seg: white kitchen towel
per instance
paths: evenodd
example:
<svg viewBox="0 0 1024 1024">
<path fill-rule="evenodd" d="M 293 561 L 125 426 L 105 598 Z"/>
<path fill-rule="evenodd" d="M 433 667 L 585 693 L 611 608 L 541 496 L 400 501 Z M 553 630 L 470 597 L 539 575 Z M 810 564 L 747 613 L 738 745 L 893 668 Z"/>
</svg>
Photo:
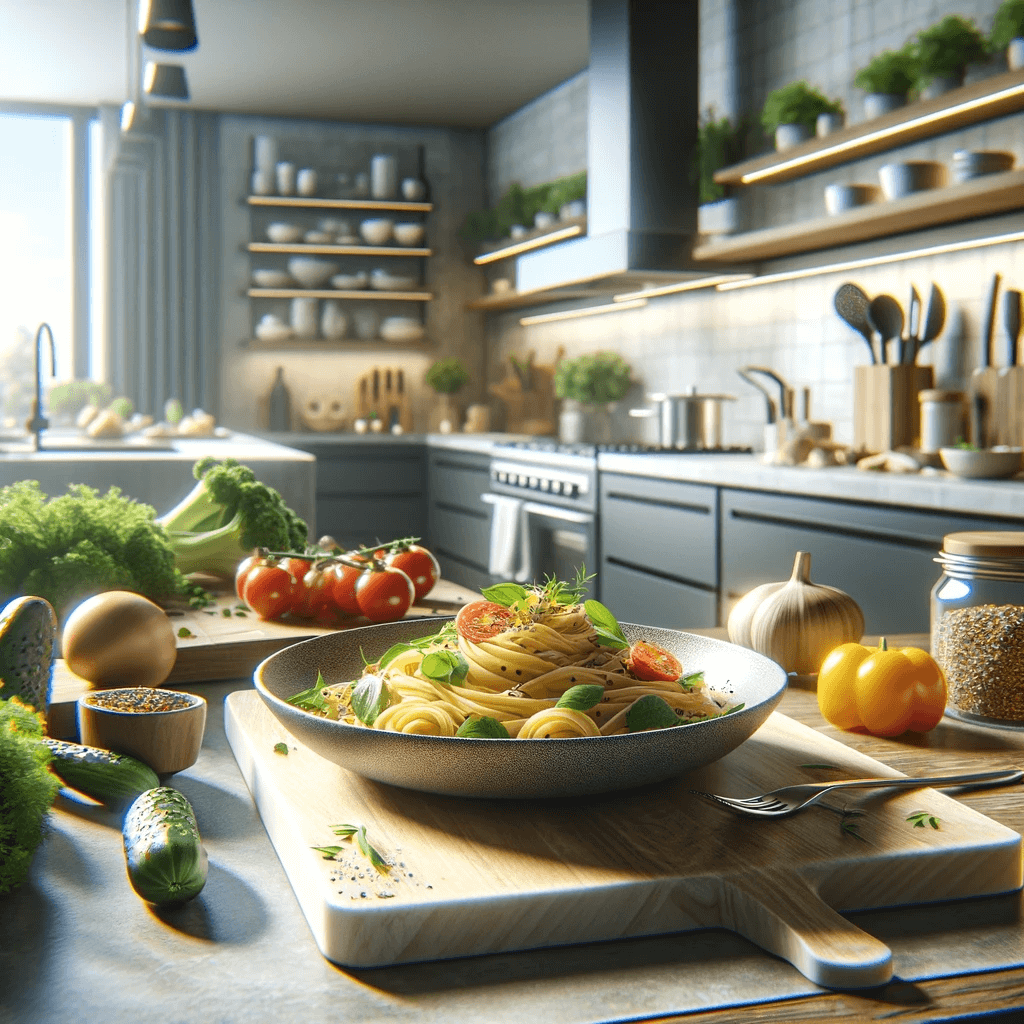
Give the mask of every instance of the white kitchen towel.
<svg viewBox="0 0 1024 1024">
<path fill-rule="evenodd" d="M 515 580 L 521 583 L 528 583 L 535 582 L 532 560 L 530 521 L 531 514 L 528 510 L 529 503 L 524 502 L 519 512 L 519 568 L 515 575 Z"/>
<path fill-rule="evenodd" d="M 491 575 L 511 579 L 516 570 L 520 552 L 520 521 L 523 502 L 517 498 L 492 494 L 485 494 L 482 499 L 492 505 L 491 526 L 488 570 Z"/>
</svg>

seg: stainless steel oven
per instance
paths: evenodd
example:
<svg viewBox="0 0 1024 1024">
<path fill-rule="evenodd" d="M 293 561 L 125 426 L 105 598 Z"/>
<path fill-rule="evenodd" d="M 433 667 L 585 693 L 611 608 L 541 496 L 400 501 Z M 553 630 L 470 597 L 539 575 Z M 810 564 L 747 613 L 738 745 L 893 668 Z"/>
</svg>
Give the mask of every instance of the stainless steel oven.
<svg viewBox="0 0 1024 1024">
<path fill-rule="evenodd" d="M 597 573 L 598 564 L 596 452 L 589 446 L 566 446 L 541 441 L 516 443 L 501 446 L 490 462 L 490 491 L 482 499 L 492 506 L 490 560 L 490 575 L 528 583 L 541 583 L 549 576 L 572 582 L 578 571 Z M 598 597 L 596 578 L 588 587 L 589 597 Z"/>
</svg>

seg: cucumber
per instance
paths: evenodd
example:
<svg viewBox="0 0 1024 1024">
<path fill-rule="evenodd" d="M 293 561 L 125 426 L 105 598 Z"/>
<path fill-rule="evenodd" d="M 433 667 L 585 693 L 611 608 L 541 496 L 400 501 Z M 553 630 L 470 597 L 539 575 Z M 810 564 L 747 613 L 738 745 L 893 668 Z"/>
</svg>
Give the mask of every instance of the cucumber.
<svg viewBox="0 0 1024 1024">
<path fill-rule="evenodd" d="M 42 740 L 51 752 L 50 769 L 68 786 L 107 805 L 118 805 L 148 790 L 159 786 L 158 776 L 147 764 L 133 757 L 97 748 L 46 737 Z"/>
<path fill-rule="evenodd" d="M 205 886 L 208 868 L 207 853 L 202 844 L 194 812 L 188 801 L 180 792 L 168 787 L 157 787 L 141 794 L 130 807 L 125 817 L 122 830 L 128 877 L 133 889 L 143 900 L 158 906 L 177 904 L 193 899 Z"/>
</svg>

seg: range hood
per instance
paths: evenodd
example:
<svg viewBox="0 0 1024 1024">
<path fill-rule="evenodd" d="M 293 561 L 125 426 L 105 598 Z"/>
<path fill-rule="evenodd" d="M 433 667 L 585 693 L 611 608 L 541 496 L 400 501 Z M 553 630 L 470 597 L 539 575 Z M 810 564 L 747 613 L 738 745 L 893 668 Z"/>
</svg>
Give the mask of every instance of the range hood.
<svg viewBox="0 0 1024 1024">
<path fill-rule="evenodd" d="M 591 0 L 588 127 L 587 235 L 520 256 L 517 260 L 517 291 L 529 292 L 583 285 L 599 294 L 670 284 L 712 275 L 708 267 L 695 264 L 690 255 L 697 233 L 697 189 L 689 176 L 699 114 L 699 0 Z"/>
</svg>

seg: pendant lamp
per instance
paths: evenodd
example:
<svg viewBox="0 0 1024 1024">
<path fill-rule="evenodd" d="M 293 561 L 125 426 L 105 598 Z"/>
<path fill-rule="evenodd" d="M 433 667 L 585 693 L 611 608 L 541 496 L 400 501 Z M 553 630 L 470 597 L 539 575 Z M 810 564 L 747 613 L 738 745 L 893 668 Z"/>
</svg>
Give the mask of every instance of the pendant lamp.
<svg viewBox="0 0 1024 1024">
<path fill-rule="evenodd" d="M 144 91 L 147 96 L 181 100 L 189 100 L 189 92 L 184 68 L 180 65 L 151 62 L 147 61 L 144 74 Z"/>
<path fill-rule="evenodd" d="M 178 51 L 189 51 L 195 49 L 198 43 L 194 14 L 191 0 L 143 0 L 140 8 L 139 31 L 146 45 L 154 49 Z"/>
</svg>

